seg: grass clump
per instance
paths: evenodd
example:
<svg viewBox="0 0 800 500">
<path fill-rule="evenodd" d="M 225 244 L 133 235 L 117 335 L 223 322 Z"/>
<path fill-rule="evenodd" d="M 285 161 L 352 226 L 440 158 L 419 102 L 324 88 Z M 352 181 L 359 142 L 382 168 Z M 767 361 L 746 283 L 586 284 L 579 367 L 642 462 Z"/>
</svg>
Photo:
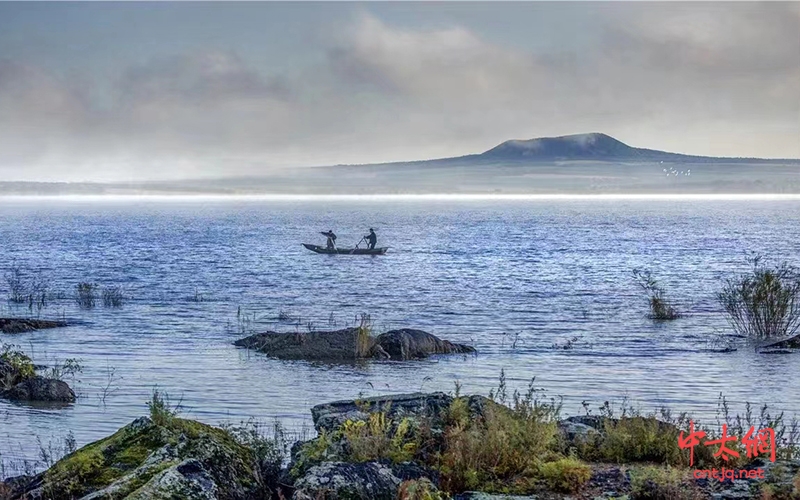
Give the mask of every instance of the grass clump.
<svg viewBox="0 0 800 500">
<path fill-rule="evenodd" d="M 398 492 L 398 500 L 447 500 L 449 496 L 439 491 L 428 478 L 424 478 L 412 480 L 407 480 L 401 483 Z"/>
<path fill-rule="evenodd" d="M 9 389 L 18 383 L 24 380 L 35 376 L 35 367 L 31 358 L 15 347 L 17 346 L 2 344 L 0 347 L 0 362 L 9 365 L 11 369 L 7 370 L 2 369 L 2 365 L 0 365 L 0 388 Z"/>
<path fill-rule="evenodd" d="M 368 357 L 372 348 L 372 336 L 373 324 L 370 314 L 363 313 L 358 317 L 356 319 L 358 325 L 355 330 L 355 354 L 356 358 L 363 358 Z"/>
<path fill-rule="evenodd" d="M 102 302 L 105 308 L 118 308 L 122 307 L 125 301 L 125 297 L 123 289 L 121 286 L 114 286 L 110 287 L 104 287 L 102 291 Z"/>
<path fill-rule="evenodd" d="M 747 259 L 751 267 L 750 272 L 727 280 L 721 291 L 716 296 L 726 314 L 729 322 L 736 333 L 760 341 L 796 337 L 800 324 L 800 273 L 798 269 L 785 263 L 772 267 L 763 264 L 760 256 Z"/>
<path fill-rule="evenodd" d="M 643 462 L 652 462 L 677 466 L 688 466 L 688 458 L 678 445 L 679 432 L 677 427 L 665 423 L 652 416 L 626 416 L 617 420 L 608 418 L 603 421 L 605 437 L 597 450 L 599 460 L 618 463 Z M 696 455 L 701 452 L 699 445 L 695 450 Z"/>
<path fill-rule="evenodd" d="M 180 411 L 180 405 L 172 406 L 168 393 L 155 388 L 152 393 L 151 398 L 147 403 L 149 410 L 150 418 L 155 425 L 169 427 Z"/>
<path fill-rule="evenodd" d="M 86 309 L 90 309 L 95 307 L 97 300 L 97 284 L 87 282 L 83 282 L 76 285 L 76 289 L 75 300 L 79 307 Z"/>
<path fill-rule="evenodd" d="M 395 427 L 387 417 L 385 412 L 375 412 L 370 414 L 368 420 L 346 421 L 342 427 L 341 432 L 348 445 L 351 459 L 359 462 L 384 459 L 388 459 L 396 463 L 408 461 L 413 458 L 418 447 L 413 421 L 409 418 L 403 418 Z"/>
<path fill-rule="evenodd" d="M 576 458 L 572 457 L 566 457 L 555 461 L 544 463 L 540 468 L 540 475 L 550 489 L 567 493 L 574 493 L 578 491 L 588 482 L 591 477 L 592 470 L 588 465 Z"/>
<path fill-rule="evenodd" d="M 239 444 L 254 454 L 260 472 L 261 480 L 267 482 L 272 478 L 277 478 L 281 472 L 281 467 L 285 459 L 289 455 L 290 441 L 283 427 L 279 421 L 275 420 L 271 426 L 258 421 L 253 418 L 238 425 L 224 425 L 220 427 L 226 432 Z M 270 484 L 266 486 L 275 486 Z"/>
<path fill-rule="evenodd" d="M 664 290 L 653 276 L 650 271 L 645 271 L 634 269 L 633 276 L 639 286 L 647 295 L 650 311 L 648 317 L 654 320 L 661 321 L 665 321 L 677 319 L 681 317 L 680 313 L 671 303 L 666 297 Z"/>
<path fill-rule="evenodd" d="M 635 500 L 699 500 L 707 497 L 689 480 L 689 473 L 687 469 L 677 469 L 669 467 L 663 467 L 648 466 L 630 470 L 631 490 L 630 499 Z"/>
<path fill-rule="evenodd" d="M 482 409 L 481 415 L 470 417 L 467 401 L 463 398 L 456 397 L 448 411 L 442 450 L 434 462 L 441 475 L 441 483 L 445 491 L 456 492 L 474 490 L 508 493 L 525 493 L 534 489 L 539 473 L 539 465 L 550 457 L 557 458 L 554 450 L 557 439 L 557 421 L 561 403 L 541 401 L 537 396 L 538 391 L 531 382 L 525 395 L 515 391 L 510 400 L 507 396 L 504 372 L 501 372 L 500 385 Z"/>
</svg>

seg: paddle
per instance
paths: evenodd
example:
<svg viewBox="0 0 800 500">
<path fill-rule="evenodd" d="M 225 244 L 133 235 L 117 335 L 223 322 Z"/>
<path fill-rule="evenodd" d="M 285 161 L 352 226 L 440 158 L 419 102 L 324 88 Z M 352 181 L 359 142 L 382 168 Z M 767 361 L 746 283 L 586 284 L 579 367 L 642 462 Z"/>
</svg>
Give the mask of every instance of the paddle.
<svg viewBox="0 0 800 500">
<path fill-rule="evenodd" d="M 361 242 L 365 240 L 365 237 L 361 237 L 363 238 L 357 243 L 355 247 L 350 253 L 353 254 L 356 248 L 357 249 L 358 249 Z"/>
</svg>

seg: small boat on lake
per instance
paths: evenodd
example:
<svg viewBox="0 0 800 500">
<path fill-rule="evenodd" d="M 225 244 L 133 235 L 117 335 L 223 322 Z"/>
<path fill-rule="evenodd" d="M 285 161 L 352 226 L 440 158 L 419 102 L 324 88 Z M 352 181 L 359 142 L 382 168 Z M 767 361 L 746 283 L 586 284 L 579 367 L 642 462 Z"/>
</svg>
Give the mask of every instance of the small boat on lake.
<svg viewBox="0 0 800 500">
<path fill-rule="evenodd" d="M 353 248 L 349 249 L 341 248 L 327 248 L 323 246 L 303 243 L 304 247 L 316 253 L 325 254 L 356 255 L 384 255 L 387 251 L 389 247 L 384 247 L 372 249 L 366 248 Z"/>
</svg>

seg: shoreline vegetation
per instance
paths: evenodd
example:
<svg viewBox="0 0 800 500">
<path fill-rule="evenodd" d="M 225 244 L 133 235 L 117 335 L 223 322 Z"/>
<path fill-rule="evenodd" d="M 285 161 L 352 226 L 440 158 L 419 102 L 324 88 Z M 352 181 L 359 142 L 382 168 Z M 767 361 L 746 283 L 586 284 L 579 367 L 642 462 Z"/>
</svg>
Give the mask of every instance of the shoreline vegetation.
<svg viewBox="0 0 800 500">
<path fill-rule="evenodd" d="M 0 483 L 0 500 L 46 499 L 138 499 L 161 498 L 210 499 L 378 500 L 457 499 L 528 499 L 673 499 L 750 498 L 792 500 L 800 496 L 800 426 L 797 421 L 785 422 L 783 415 L 771 415 L 766 405 L 754 416 L 749 404 L 745 415 L 730 416 L 726 400 L 720 397 L 716 426 L 703 426 L 686 414 L 676 415 L 664 408 L 646 414 L 626 404 L 585 405 L 585 415 L 562 417 L 560 398 L 550 397 L 532 380 L 524 392 L 509 390 L 502 371 L 498 387 L 487 396 L 461 394 L 459 385 L 449 394 L 438 392 L 381 396 L 320 404 L 310 409 L 317 437 L 295 441 L 277 422 L 271 426 L 252 421 L 216 427 L 180 417 L 180 405 L 172 405 L 168 395 L 155 389 L 148 404 L 149 415 L 137 419 L 110 436 L 78 449 L 65 447 L 67 454 L 41 473 L 9 478 Z M 764 469 L 764 479 L 718 481 L 693 477 L 689 450 L 679 448 L 679 439 L 693 421 L 694 430 L 704 430 L 709 440 L 720 437 L 720 425 L 739 440 L 727 446 L 740 454 L 727 463 L 714 455 L 715 447 L 699 445 L 693 451 L 694 469 Z M 775 429 L 776 461 L 771 463 L 768 456 L 748 457 L 740 442 L 750 427 Z"/>
</svg>

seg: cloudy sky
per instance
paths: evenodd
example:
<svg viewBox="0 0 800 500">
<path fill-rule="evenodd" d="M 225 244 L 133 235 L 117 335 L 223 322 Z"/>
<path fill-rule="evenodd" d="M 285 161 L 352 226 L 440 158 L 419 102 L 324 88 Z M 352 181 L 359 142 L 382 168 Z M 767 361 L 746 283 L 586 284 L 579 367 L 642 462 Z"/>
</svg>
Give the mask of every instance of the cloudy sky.
<svg viewBox="0 0 800 500">
<path fill-rule="evenodd" d="M 800 2 L 725 3 L 595 2 L 492 3 L 1 3 L 0 8 L 0 180 L 127 180 L 254 175 L 282 167 L 410 160 L 461 155 L 486 150 L 505 140 L 601 131 L 632 145 L 702 155 L 800 158 Z"/>
</svg>

